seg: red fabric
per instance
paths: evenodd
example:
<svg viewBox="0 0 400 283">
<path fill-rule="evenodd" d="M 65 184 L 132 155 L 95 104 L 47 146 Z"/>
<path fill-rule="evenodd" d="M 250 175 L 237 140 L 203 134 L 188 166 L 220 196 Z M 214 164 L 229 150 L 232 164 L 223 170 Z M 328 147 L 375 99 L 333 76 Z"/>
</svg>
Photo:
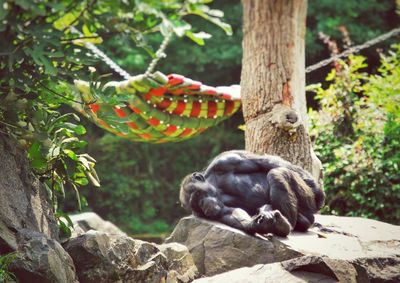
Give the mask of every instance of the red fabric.
<svg viewBox="0 0 400 283">
<path fill-rule="evenodd" d="M 208 101 L 208 118 L 214 118 L 215 114 L 216 116 L 217 110 L 217 103 L 213 101 Z"/>
<path fill-rule="evenodd" d="M 130 104 L 129 103 L 129 108 L 132 109 L 135 113 L 140 114 L 141 112 L 142 111 L 138 108 Z"/>
<path fill-rule="evenodd" d="M 116 107 L 113 108 L 116 114 L 121 118 L 123 118 L 127 116 L 127 115 L 123 109 Z"/>
<path fill-rule="evenodd" d="M 172 102 L 170 99 L 165 99 L 158 104 L 158 108 L 163 109 L 165 109 L 169 107 Z"/>
<path fill-rule="evenodd" d="M 184 77 L 180 75 L 174 74 L 172 74 L 168 76 L 169 82 L 167 83 L 171 86 L 174 86 L 180 84 L 184 81 Z"/>
<path fill-rule="evenodd" d="M 232 113 L 232 112 L 234 109 L 234 101 L 228 100 L 229 101 L 225 101 L 225 108 L 224 115 L 228 115 L 228 114 Z"/>
<path fill-rule="evenodd" d="M 133 122 L 128 122 L 126 123 L 128 126 L 129 127 L 136 130 L 140 128 Z"/>
<path fill-rule="evenodd" d="M 100 105 L 96 104 L 90 104 L 89 106 L 93 113 L 96 114 L 99 109 L 100 109 Z"/>
<path fill-rule="evenodd" d="M 182 114 L 184 112 L 186 105 L 186 103 L 184 101 L 180 100 L 179 100 L 177 104 L 177 106 L 173 112 L 173 114 L 178 115 Z"/>
<path fill-rule="evenodd" d="M 190 134 L 191 132 L 192 134 L 193 129 L 189 128 L 187 128 L 178 136 L 180 137 L 184 137 Z"/>
<path fill-rule="evenodd" d="M 163 133 L 163 134 L 168 135 L 169 135 L 173 133 L 177 130 L 177 126 L 174 125 L 170 125 Z"/>
<path fill-rule="evenodd" d="M 137 135 L 144 139 L 150 139 L 153 137 L 149 134 L 145 133 L 141 134 L 139 134 Z"/>
<path fill-rule="evenodd" d="M 160 124 L 160 120 L 159 120 L 155 118 L 151 118 L 147 121 L 150 125 L 155 126 L 156 126 Z"/>
<path fill-rule="evenodd" d="M 198 117 L 200 115 L 201 107 L 201 103 L 197 101 L 193 101 L 192 105 L 192 109 L 190 115 L 192 117 Z"/>
</svg>

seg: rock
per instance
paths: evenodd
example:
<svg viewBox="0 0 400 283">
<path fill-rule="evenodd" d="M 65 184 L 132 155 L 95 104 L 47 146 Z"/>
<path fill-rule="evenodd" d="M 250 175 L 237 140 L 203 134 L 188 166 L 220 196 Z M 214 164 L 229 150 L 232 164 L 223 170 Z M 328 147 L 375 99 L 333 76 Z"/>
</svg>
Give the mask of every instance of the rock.
<svg viewBox="0 0 400 283">
<path fill-rule="evenodd" d="M 171 278 L 167 278 L 167 282 L 190 282 L 197 277 L 198 271 L 193 259 L 193 258 L 189 252 L 187 247 L 181 244 L 177 243 L 170 243 L 166 244 L 158 245 L 158 247 L 163 254 L 167 257 L 167 267 L 170 271 L 168 275 Z"/>
<path fill-rule="evenodd" d="M 382 222 L 360 218 L 317 215 L 315 226 L 306 233 L 293 232 L 287 238 L 273 237 L 250 236 L 240 231 L 222 224 L 190 216 L 181 219 L 166 242 L 180 242 L 188 247 L 201 274 L 208 276 L 245 266 L 278 262 L 306 255 L 311 255 L 327 257 L 331 260 L 344 260 L 359 272 L 364 269 L 370 281 L 383 281 L 400 282 L 400 227 Z"/>
<path fill-rule="evenodd" d="M 223 224 L 198 218 L 193 216 L 189 216 L 181 219 L 170 237 L 166 239 L 166 243 L 175 242 L 181 243 L 187 246 L 193 258 L 200 273 L 207 276 L 246 266 L 252 266 L 256 264 L 277 262 L 301 256 L 301 253 L 288 249 L 285 245 L 274 239 L 270 241 L 264 238 L 251 236 L 239 230 L 230 227 Z"/>
<path fill-rule="evenodd" d="M 190 255 L 185 247 L 176 245 L 163 246 L 160 250 L 155 244 L 133 239 L 129 237 L 117 234 L 111 234 L 90 230 L 84 234 L 75 238 L 70 239 L 64 246 L 73 259 L 76 266 L 79 279 L 82 282 L 94 282 L 98 283 L 105 282 L 109 283 L 116 282 L 188 282 L 194 279 L 196 272 L 196 268 Z M 162 249 L 166 254 L 162 253 Z M 177 257 L 181 255 L 181 259 Z"/>
<path fill-rule="evenodd" d="M 74 225 L 74 232 L 73 236 L 77 236 L 82 234 L 87 231 L 92 230 L 113 234 L 118 234 L 126 236 L 126 234 L 115 225 L 112 223 L 101 218 L 100 216 L 93 212 L 86 212 L 80 214 L 69 216 Z"/>
<path fill-rule="evenodd" d="M 212 277 L 195 280 L 194 283 L 223 283 L 228 282 L 232 283 L 257 282 L 283 282 L 287 283 L 298 282 L 322 282 L 326 283 L 335 282 L 356 282 L 365 283 L 370 282 L 364 269 L 357 270 L 353 265 L 345 261 L 339 260 L 332 260 L 326 257 L 305 256 L 279 263 L 264 264 L 259 264 L 252 267 L 246 267 L 223 273 Z"/>
<path fill-rule="evenodd" d="M 51 283 L 78 282 L 76 277 L 74 264 L 70 256 L 57 241 L 45 237 L 44 234 L 24 229 L 18 235 L 18 242 L 17 259 L 11 264 L 11 269 L 19 280 L 19 282 L 40 283 Z"/>
<path fill-rule="evenodd" d="M 48 200 L 48 196 L 46 191 L 37 178 L 30 171 L 28 162 L 26 158 L 26 153 L 16 148 L 15 142 L 4 135 L 0 134 L 0 230 L 0 253 L 9 252 L 17 249 L 17 234 L 20 229 L 28 229 L 35 232 L 42 232 L 46 237 L 57 240 L 58 238 L 58 226 Z"/>
<path fill-rule="evenodd" d="M 305 254 L 323 255 L 333 259 L 339 259 L 346 260 L 356 266 L 361 266 L 366 270 L 371 281 L 385 281 L 400 282 L 400 226 L 393 225 L 379 221 L 356 217 L 344 217 L 324 215 L 316 215 L 316 222 L 313 228 L 307 233 L 294 233 L 286 239 L 282 239 L 282 243 L 286 244 L 291 248 Z"/>
</svg>

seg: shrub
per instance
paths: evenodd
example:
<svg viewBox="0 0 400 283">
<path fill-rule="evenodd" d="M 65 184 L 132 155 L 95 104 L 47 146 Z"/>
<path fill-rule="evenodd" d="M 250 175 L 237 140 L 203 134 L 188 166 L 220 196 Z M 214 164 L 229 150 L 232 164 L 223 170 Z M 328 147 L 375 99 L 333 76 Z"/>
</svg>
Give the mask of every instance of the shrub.
<svg viewBox="0 0 400 283">
<path fill-rule="evenodd" d="M 326 79 L 329 85 L 323 88 L 319 85 L 312 85 L 307 88 L 316 92 L 316 98 L 320 103 L 320 111 L 309 111 L 311 126 L 311 134 L 315 141 L 315 148 L 324 166 L 324 180 L 327 197 L 327 205 L 323 212 L 343 215 L 369 217 L 398 224 L 400 220 L 400 178 L 398 173 L 400 164 L 400 45 L 394 45 L 388 55 L 381 54 L 381 64 L 376 74 L 370 75 L 362 71 L 367 65 L 365 58 L 361 56 L 350 56 L 347 61 L 339 61 L 335 68 L 329 74 Z"/>
</svg>

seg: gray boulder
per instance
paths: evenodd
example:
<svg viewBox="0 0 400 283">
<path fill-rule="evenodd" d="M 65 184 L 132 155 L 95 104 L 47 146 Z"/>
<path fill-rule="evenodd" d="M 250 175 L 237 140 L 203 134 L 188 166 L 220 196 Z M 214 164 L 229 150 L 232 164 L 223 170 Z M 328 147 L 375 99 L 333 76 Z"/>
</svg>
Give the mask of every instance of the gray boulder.
<svg viewBox="0 0 400 283">
<path fill-rule="evenodd" d="M 166 282 L 190 282 L 198 276 L 198 271 L 193 259 L 186 246 L 178 243 L 170 243 L 158 245 L 159 251 L 166 256 L 167 260 L 167 269 L 169 270 Z"/>
<path fill-rule="evenodd" d="M 181 219 L 170 236 L 166 239 L 166 243 L 173 242 L 181 243 L 187 246 L 194 259 L 197 267 L 200 273 L 208 276 L 245 266 L 251 266 L 262 263 L 269 263 L 287 260 L 296 257 L 303 255 L 295 250 L 290 249 L 279 241 L 273 238 L 269 240 L 260 236 L 258 237 L 253 237 L 241 231 L 220 223 L 206 220 L 192 216 Z"/>
<path fill-rule="evenodd" d="M 191 216 L 181 219 L 166 242 L 180 242 L 188 247 L 201 274 L 209 276 L 246 266 L 250 267 L 259 264 L 265 264 L 283 261 L 307 255 L 323 256 L 332 260 L 338 260 L 345 261 L 355 268 L 364 270 L 371 281 L 400 281 L 400 227 L 378 221 L 359 218 L 317 215 L 315 226 L 306 233 L 292 233 L 286 238 L 271 236 L 266 237 L 258 236 L 251 236 L 225 225 Z"/>
<path fill-rule="evenodd" d="M 34 232 L 24 229 L 18 235 L 18 240 L 17 259 L 11 264 L 11 269 L 15 274 L 20 282 L 41 283 L 51 283 L 78 282 L 76 277 L 74 264 L 70 256 L 57 241 L 45 237 L 42 233 Z"/>
<path fill-rule="evenodd" d="M 98 283 L 105 282 L 109 283 L 116 282 L 186 282 L 192 281 L 197 274 L 197 270 L 187 249 L 181 245 L 165 245 L 160 248 L 154 244 L 130 238 L 122 235 L 112 234 L 91 230 L 84 234 L 75 238 L 70 239 L 64 246 L 73 259 L 76 266 L 79 279 L 82 282 L 94 282 Z"/>
<path fill-rule="evenodd" d="M 49 199 L 49 194 L 43 186 L 30 170 L 26 157 L 26 153 L 16 147 L 16 142 L 0 133 L 0 254 L 17 251 L 17 259 L 12 264 L 11 268 L 15 273 L 20 282 L 77 282 L 74 267 L 72 260 L 59 243 L 58 227 Z"/>
<path fill-rule="evenodd" d="M 86 212 L 70 216 L 71 221 L 74 225 L 74 232 L 73 236 L 77 236 L 82 234 L 87 231 L 92 230 L 113 234 L 118 234 L 126 236 L 126 234 L 115 225 L 112 223 L 103 219 L 97 214 L 93 212 Z"/>
<path fill-rule="evenodd" d="M 53 239 L 58 239 L 58 227 L 51 206 L 48 202 L 48 196 L 46 191 L 37 178 L 30 171 L 28 162 L 26 158 L 26 153 L 16 148 L 15 142 L 2 134 L 0 134 L 0 234 L 0 251 L 9 251 L 17 249 L 17 235 L 19 230 L 24 228 L 36 232 L 40 232 L 47 237 Z"/>
</svg>

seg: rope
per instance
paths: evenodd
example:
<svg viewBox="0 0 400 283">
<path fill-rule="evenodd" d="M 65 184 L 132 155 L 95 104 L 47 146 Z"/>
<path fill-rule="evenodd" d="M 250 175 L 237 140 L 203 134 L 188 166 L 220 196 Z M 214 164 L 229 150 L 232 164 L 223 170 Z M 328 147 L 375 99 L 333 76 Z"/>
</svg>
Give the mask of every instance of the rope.
<svg viewBox="0 0 400 283">
<path fill-rule="evenodd" d="M 113 70 L 126 79 L 129 79 L 131 76 L 128 72 L 123 69 L 111 59 L 104 53 L 93 44 L 88 42 L 83 41 L 84 46 L 90 50 L 92 51 L 92 53 L 96 55 Z M 74 27 L 72 25 L 70 28 L 72 32 L 79 34 L 80 36 L 84 35 L 78 30 Z"/>
<path fill-rule="evenodd" d="M 147 71 L 146 69 L 145 75 L 148 76 L 152 73 L 156 65 L 160 59 L 166 57 L 166 55 L 164 52 L 167 46 L 172 35 L 172 32 L 169 32 L 164 38 L 163 42 L 162 43 L 156 53 L 156 57 L 154 58 L 153 59 L 149 65 Z"/>
<path fill-rule="evenodd" d="M 328 65 L 333 62 L 343 57 L 345 57 L 358 52 L 364 49 L 368 48 L 389 38 L 400 34 L 400 28 L 396 28 L 388 32 L 366 42 L 360 45 L 355 46 L 350 48 L 339 54 L 326 59 L 307 67 L 305 70 L 305 73 L 310 73 L 318 69 Z M 130 79 L 131 75 L 123 69 L 116 63 L 100 50 L 93 44 L 88 42 L 83 42 L 86 48 L 90 50 L 112 69 L 126 79 Z M 149 65 L 145 73 L 146 76 L 149 76 L 153 71 L 156 65 L 160 59 L 166 56 L 164 52 L 167 46 L 172 35 L 172 31 L 166 35 L 155 56 Z M 84 35 L 74 27 L 72 25 L 70 28 L 72 32 L 79 34 L 80 36 Z"/>
<path fill-rule="evenodd" d="M 387 39 L 393 36 L 400 34 L 400 28 L 396 28 L 387 33 L 381 35 L 375 38 L 368 41 L 363 44 L 352 47 L 337 55 L 333 56 L 332 57 L 321 61 L 317 63 L 307 67 L 305 71 L 306 73 L 310 73 L 311 72 L 327 65 L 339 59 L 340 58 L 345 57 L 374 45 Z"/>
<path fill-rule="evenodd" d="M 124 78 L 128 79 L 132 76 L 128 72 L 123 69 L 103 52 L 99 49 L 93 44 L 89 42 L 83 42 L 84 46 L 93 52 L 92 53 L 98 56 L 105 63 L 112 69 Z M 155 56 L 149 65 L 145 73 L 145 76 L 150 76 L 159 60 L 167 56 L 164 52 L 172 36 L 172 32 L 169 32 L 164 38 L 164 40 L 155 54 Z M 79 34 L 81 36 L 85 36 L 79 31 L 75 27 L 71 26 L 70 28 L 72 32 Z"/>
</svg>

